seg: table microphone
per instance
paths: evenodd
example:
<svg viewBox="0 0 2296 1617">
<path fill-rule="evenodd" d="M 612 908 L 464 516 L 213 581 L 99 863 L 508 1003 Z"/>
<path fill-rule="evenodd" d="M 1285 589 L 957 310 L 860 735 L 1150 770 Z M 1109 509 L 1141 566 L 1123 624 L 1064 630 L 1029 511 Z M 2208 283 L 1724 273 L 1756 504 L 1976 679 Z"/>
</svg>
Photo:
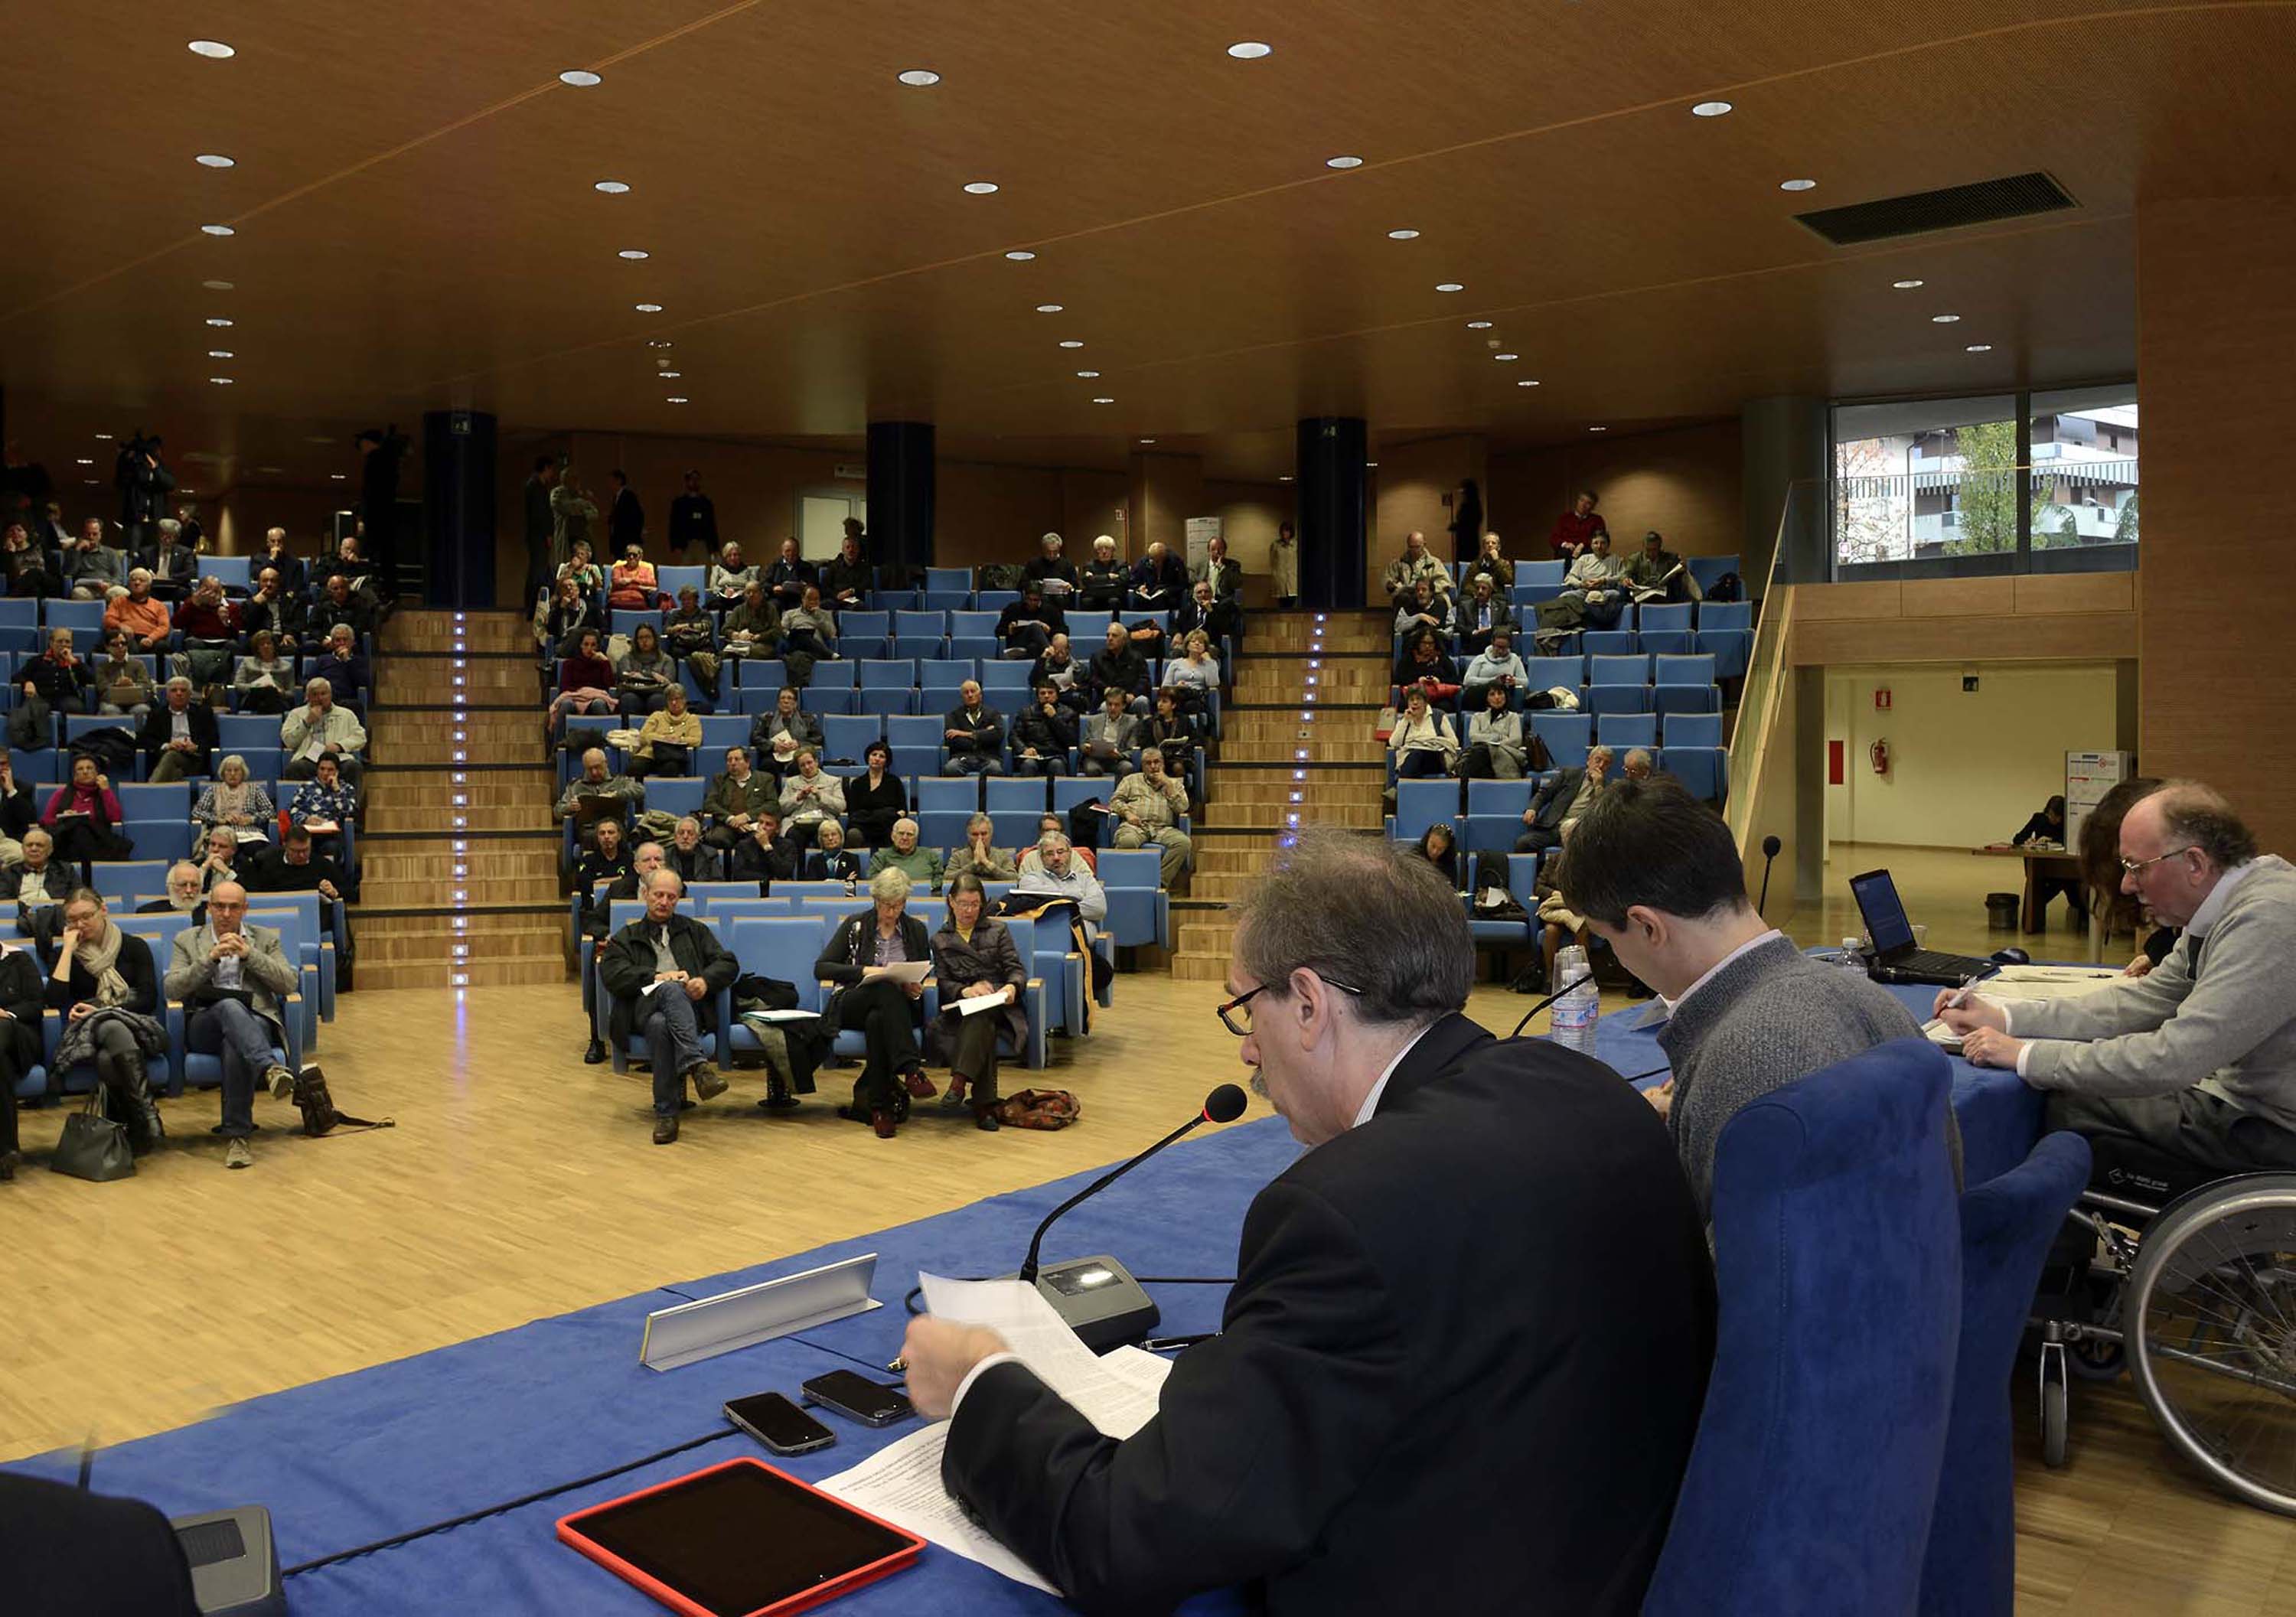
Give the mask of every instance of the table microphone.
<svg viewBox="0 0 2296 1617">
<path fill-rule="evenodd" d="M 1766 907 L 1767 889 L 1769 882 L 1771 865 L 1776 856 L 1782 850 L 1782 839 L 1774 833 L 1764 837 L 1762 850 L 1765 856 L 1765 867 L 1758 905 L 1758 916 Z"/>
<path fill-rule="evenodd" d="M 1089 1348 L 1096 1351 L 1143 1338 L 1160 1322 L 1160 1310 L 1122 1264 L 1108 1254 L 1041 1266 L 1040 1249 L 1046 1234 L 1059 1219 L 1204 1122 L 1230 1122 L 1242 1116 L 1249 1103 L 1243 1088 L 1230 1082 L 1212 1089 L 1197 1115 L 1055 1207 L 1035 1229 L 1025 1260 L 1014 1278 L 1034 1285 Z"/>
</svg>

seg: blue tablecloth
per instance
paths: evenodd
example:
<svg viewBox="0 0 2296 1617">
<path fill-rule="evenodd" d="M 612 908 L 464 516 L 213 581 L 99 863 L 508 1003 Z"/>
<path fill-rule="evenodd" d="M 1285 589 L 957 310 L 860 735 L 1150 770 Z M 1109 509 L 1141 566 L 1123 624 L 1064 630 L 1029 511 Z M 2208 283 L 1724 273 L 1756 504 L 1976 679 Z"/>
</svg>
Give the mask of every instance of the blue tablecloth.
<svg viewBox="0 0 2296 1617">
<path fill-rule="evenodd" d="M 2022 1162 L 2040 1136 L 2044 1097 L 2008 1071 L 1976 1067 L 1954 1056 L 1952 1102 L 1963 1137 L 1964 1185 L 1983 1183 Z M 1671 1068 L 1646 1019 L 1655 1014 L 1652 1005 L 1642 1005 L 1605 1014 L 1596 1022 L 1595 1055 L 1644 1088 L 1664 1081 Z M 1923 985 L 1890 985 L 1890 989 L 1921 1020 L 1928 1019 L 1937 989 Z"/>
</svg>

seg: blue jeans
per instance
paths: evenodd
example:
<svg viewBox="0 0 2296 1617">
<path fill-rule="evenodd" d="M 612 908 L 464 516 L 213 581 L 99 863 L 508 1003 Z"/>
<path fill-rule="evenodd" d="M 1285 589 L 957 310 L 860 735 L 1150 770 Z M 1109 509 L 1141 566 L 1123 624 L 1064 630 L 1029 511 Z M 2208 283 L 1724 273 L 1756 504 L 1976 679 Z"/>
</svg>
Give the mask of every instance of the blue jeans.
<svg viewBox="0 0 2296 1617">
<path fill-rule="evenodd" d="M 693 1003 L 680 985 L 671 984 L 645 996 L 641 1029 L 648 1046 L 652 1064 L 654 1109 L 658 1114 L 674 1114 L 679 1111 L 685 1094 L 685 1074 L 706 1061 Z"/>
<path fill-rule="evenodd" d="M 995 754 L 978 752 L 951 752 L 947 766 L 949 773 L 965 775 L 1002 776 L 1004 772 L 1001 759 Z"/>
<path fill-rule="evenodd" d="M 275 1053 L 268 1023 L 237 1000 L 222 1000 L 191 1012 L 185 1030 L 186 1048 L 193 1053 L 222 1056 L 222 1121 L 216 1132 L 233 1137 L 243 1137 L 253 1133 L 252 1100 L 258 1078 L 283 1059 Z"/>
</svg>

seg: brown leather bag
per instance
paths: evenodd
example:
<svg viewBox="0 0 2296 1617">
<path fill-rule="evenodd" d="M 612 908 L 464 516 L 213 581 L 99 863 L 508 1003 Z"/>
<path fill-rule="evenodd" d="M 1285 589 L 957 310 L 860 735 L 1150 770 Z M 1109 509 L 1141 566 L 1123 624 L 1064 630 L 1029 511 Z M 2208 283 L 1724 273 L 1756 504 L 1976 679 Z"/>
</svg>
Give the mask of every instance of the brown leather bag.
<svg viewBox="0 0 2296 1617">
<path fill-rule="evenodd" d="M 997 1103 L 997 1117 L 1004 1126 L 1047 1130 L 1063 1129 L 1079 1120 L 1081 1105 L 1072 1092 L 1031 1088 L 1004 1098 Z"/>
</svg>

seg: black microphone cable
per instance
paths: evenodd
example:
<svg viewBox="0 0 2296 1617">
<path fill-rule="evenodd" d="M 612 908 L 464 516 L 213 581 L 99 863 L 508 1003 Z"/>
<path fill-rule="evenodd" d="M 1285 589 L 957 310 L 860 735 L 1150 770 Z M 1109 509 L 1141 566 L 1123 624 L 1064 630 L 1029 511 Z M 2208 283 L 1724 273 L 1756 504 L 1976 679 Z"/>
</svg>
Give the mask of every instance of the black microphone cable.
<svg viewBox="0 0 2296 1617">
<path fill-rule="evenodd" d="M 1508 1036 L 1510 1039 L 1520 1038 L 1529 1022 L 1536 1014 L 1579 986 L 1593 981 L 1594 973 L 1591 969 L 1534 1004 L 1525 1014 L 1513 1031 Z"/>
</svg>

